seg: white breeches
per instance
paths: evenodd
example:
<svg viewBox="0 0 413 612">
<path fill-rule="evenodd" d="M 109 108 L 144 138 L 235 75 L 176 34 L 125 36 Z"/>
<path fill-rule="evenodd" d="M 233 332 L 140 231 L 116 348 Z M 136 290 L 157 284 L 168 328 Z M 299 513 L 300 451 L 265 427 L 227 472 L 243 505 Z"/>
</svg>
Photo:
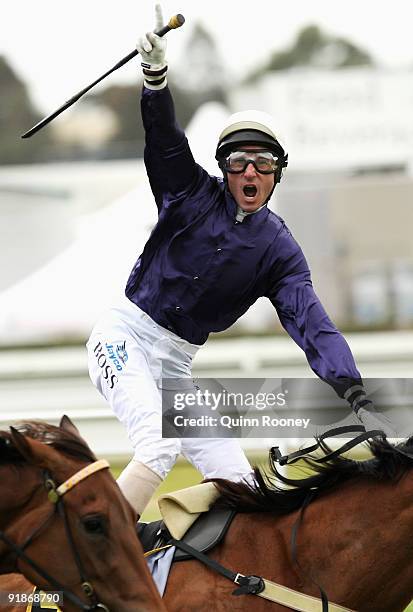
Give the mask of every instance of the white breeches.
<svg viewBox="0 0 413 612">
<path fill-rule="evenodd" d="M 162 413 L 160 383 L 162 378 L 192 379 L 191 368 L 193 358 L 199 347 L 186 341 L 155 323 L 148 315 L 127 299 L 119 307 L 111 309 L 97 322 L 87 343 L 89 372 L 92 382 L 109 403 L 117 417 L 124 425 L 134 450 L 134 459 L 147 466 L 162 478 L 166 477 L 181 452 L 200 472 L 204 478 L 218 477 L 238 480 L 250 477 L 251 467 L 237 440 L 231 439 L 192 438 L 182 439 L 162 438 Z"/>
</svg>

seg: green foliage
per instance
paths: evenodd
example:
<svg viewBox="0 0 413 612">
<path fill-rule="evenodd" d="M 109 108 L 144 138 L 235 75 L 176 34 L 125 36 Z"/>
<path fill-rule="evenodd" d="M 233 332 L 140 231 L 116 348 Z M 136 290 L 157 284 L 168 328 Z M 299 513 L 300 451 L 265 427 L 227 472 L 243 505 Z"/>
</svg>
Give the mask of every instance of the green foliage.
<svg viewBox="0 0 413 612">
<path fill-rule="evenodd" d="M 227 83 L 225 65 L 219 53 L 214 39 L 199 21 L 194 27 L 182 55 L 182 60 L 176 64 L 174 75 L 176 83 L 182 91 L 186 92 L 191 97 L 193 106 L 197 107 L 206 102 L 215 101 L 226 103 L 226 95 L 224 87 Z"/>
<path fill-rule="evenodd" d="M 94 103 L 108 107 L 116 116 L 118 123 L 118 129 L 108 142 L 109 156 L 118 157 L 135 157 L 139 154 L 142 155 L 144 144 L 144 132 L 140 115 L 139 87 L 134 86 L 111 85 L 98 94 L 92 94 L 87 97 L 93 99 Z"/>
<path fill-rule="evenodd" d="M 118 121 L 119 128 L 108 142 L 108 157 L 134 157 L 143 153 L 144 141 L 144 132 L 140 112 L 140 94 L 141 84 L 130 86 L 111 86 L 98 94 L 90 95 L 88 99 L 93 99 L 94 103 L 101 104 L 113 111 Z M 181 87 L 182 80 L 177 78 L 171 71 L 168 75 L 168 82 L 173 96 L 178 123 L 185 129 L 197 109 L 205 102 L 215 100 L 224 101 L 223 91 L 216 89 L 209 89 L 203 92 L 193 92 Z"/>
<path fill-rule="evenodd" d="M 342 45 L 345 50 L 346 54 L 338 68 L 346 67 L 351 66 L 360 66 L 362 65 L 373 66 L 374 62 L 370 54 L 346 40 L 341 38 L 337 38 L 337 43 Z"/>
<path fill-rule="evenodd" d="M 115 115 L 119 125 L 118 129 L 108 142 L 108 157 L 134 157 L 143 153 L 144 141 L 144 131 L 140 114 L 140 98 L 141 82 L 137 85 L 125 86 L 115 85 L 104 89 L 101 93 L 88 96 L 95 103 L 108 107 Z M 213 93 L 209 91 L 203 96 L 199 97 L 191 94 L 179 85 L 172 72 L 168 76 L 168 81 L 173 95 L 178 122 L 185 129 L 200 104 L 209 99 L 216 99 Z"/>
<path fill-rule="evenodd" d="M 252 82 L 267 72 L 283 70 L 295 67 L 311 67 L 337 69 L 353 66 L 373 66 L 374 62 L 370 54 L 346 39 L 329 35 L 324 32 L 316 25 L 309 25 L 302 29 L 291 46 L 285 50 L 274 52 L 262 69 L 247 76 L 245 82 Z"/>
<path fill-rule="evenodd" d="M 83 150 L 81 144 L 64 149 L 56 147 L 51 130 L 42 130 L 31 139 L 23 140 L 19 136 L 42 118 L 32 106 L 26 86 L 17 76 L 4 58 L 0 57 L 0 83 L 2 94 L 2 102 L 0 110 L 0 126 L 2 137 L 0 148 L 0 163 L 18 163 L 87 157 L 91 154 L 86 146 Z M 182 61 L 176 63 L 167 75 L 174 98 L 177 116 L 180 125 L 185 128 L 198 108 L 205 102 L 216 101 L 226 104 L 226 93 L 228 82 L 223 61 L 220 57 L 213 37 L 199 22 L 193 29 L 183 53 Z M 245 79 L 251 82 L 266 72 L 283 70 L 298 66 L 312 66 L 334 68 L 374 64 L 369 54 L 344 38 L 329 36 L 316 25 L 310 25 L 300 31 L 290 48 L 273 53 L 264 67 Z M 108 141 L 106 149 L 98 151 L 100 156 L 110 158 L 135 157 L 143 153 L 144 133 L 139 111 L 140 83 L 130 86 L 111 85 L 98 94 L 89 95 L 95 104 L 100 104 L 110 109 L 118 120 L 118 130 Z"/>
<path fill-rule="evenodd" d="M 326 45 L 328 41 L 327 37 L 323 34 L 318 26 L 314 25 L 311 25 L 304 28 L 298 33 L 296 41 L 292 48 L 289 52 L 290 62 L 295 62 L 295 64 L 300 64 L 305 65 L 311 62 L 311 58 L 321 49 Z"/>
<path fill-rule="evenodd" d="M 40 116 L 35 111 L 32 105 L 25 85 L 17 76 L 4 57 L 0 56 L 0 88 L 2 92 L 2 97 L 0 109 L 0 130 L 2 135 L 0 147 L 0 164 L 25 163 L 42 159 L 50 139 L 46 133 L 40 133 L 30 140 L 24 140 L 20 139 L 21 134 L 40 120 Z"/>
<path fill-rule="evenodd" d="M 185 129 L 195 112 L 203 103 L 211 101 L 219 101 L 225 103 L 226 96 L 223 88 L 222 69 L 222 62 L 218 55 L 214 39 L 208 31 L 200 24 L 196 24 L 183 52 L 183 60 L 172 67 L 168 72 L 168 82 L 173 94 L 178 123 Z M 110 86 L 98 94 L 93 94 L 88 97 L 96 103 L 108 107 L 116 116 L 119 127 L 108 143 L 108 156 L 133 157 L 143 153 L 144 141 L 144 132 L 140 115 L 140 90 L 142 86 L 142 81 L 136 85 L 128 86 Z"/>
</svg>

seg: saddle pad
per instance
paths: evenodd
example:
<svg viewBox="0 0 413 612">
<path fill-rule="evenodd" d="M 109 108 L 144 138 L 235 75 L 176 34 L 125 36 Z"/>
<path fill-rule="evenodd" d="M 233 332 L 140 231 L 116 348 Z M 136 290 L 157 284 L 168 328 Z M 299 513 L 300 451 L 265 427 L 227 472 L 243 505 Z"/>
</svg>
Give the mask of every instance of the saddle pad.
<svg viewBox="0 0 413 612">
<path fill-rule="evenodd" d="M 219 492 L 212 482 L 207 482 L 163 495 L 158 499 L 158 505 L 165 524 L 171 535 L 176 539 L 181 539 L 188 530 L 200 515 L 200 514 L 208 511 L 210 507 L 216 500 L 219 496 Z"/>
</svg>

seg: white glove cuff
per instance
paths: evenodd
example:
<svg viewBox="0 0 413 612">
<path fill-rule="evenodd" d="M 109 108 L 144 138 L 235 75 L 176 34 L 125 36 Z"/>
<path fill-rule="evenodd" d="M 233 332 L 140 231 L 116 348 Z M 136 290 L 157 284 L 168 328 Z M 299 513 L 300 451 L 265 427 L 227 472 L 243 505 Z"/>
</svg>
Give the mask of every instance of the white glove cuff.
<svg viewBox="0 0 413 612">
<path fill-rule="evenodd" d="M 161 63 L 157 64 L 153 64 L 143 61 L 142 60 L 141 65 L 144 71 L 156 72 L 160 72 L 163 71 L 168 68 L 168 63 L 165 61 Z"/>
<path fill-rule="evenodd" d="M 166 63 L 154 65 L 149 65 L 145 63 L 142 63 L 144 78 L 144 84 L 148 89 L 157 90 L 163 89 L 167 84 L 167 80 L 166 75 L 168 67 Z"/>
<path fill-rule="evenodd" d="M 157 85 L 150 82 L 145 79 L 144 81 L 144 85 L 147 89 L 154 90 L 160 90 L 166 87 L 167 83 L 167 81 L 166 76 L 161 83 L 157 84 Z"/>
</svg>

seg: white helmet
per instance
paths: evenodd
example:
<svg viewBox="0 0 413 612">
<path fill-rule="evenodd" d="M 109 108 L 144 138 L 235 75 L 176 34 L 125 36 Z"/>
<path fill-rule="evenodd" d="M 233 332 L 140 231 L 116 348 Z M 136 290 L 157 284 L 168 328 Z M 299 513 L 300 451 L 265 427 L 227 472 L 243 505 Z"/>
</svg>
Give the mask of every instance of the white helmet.
<svg viewBox="0 0 413 612">
<path fill-rule="evenodd" d="M 239 146 L 249 144 L 258 144 L 264 146 L 274 153 L 279 158 L 280 162 L 275 178 L 275 184 L 281 179 L 282 169 L 288 165 L 288 157 L 273 128 L 273 119 L 270 114 L 255 110 L 248 110 L 233 114 L 228 119 L 220 134 L 216 151 L 216 157 L 221 168 L 223 159 L 232 151 Z"/>
</svg>

